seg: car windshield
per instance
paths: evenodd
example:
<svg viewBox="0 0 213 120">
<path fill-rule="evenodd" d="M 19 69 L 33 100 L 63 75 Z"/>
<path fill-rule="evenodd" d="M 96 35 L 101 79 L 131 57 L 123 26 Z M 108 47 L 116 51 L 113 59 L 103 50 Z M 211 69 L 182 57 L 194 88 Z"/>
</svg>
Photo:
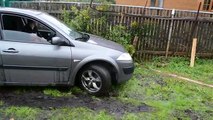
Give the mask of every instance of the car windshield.
<svg viewBox="0 0 213 120">
<path fill-rule="evenodd" d="M 41 15 L 44 19 L 45 17 L 47 21 L 55 25 L 60 29 L 67 34 L 73 39 L 83 38 L 82 37 L 83 34 L 77 31 L 70 27 L 69 27 L 65 24 L 59 20 L 52 16 L 47 14 L 41 14 Z"/>
</svg>

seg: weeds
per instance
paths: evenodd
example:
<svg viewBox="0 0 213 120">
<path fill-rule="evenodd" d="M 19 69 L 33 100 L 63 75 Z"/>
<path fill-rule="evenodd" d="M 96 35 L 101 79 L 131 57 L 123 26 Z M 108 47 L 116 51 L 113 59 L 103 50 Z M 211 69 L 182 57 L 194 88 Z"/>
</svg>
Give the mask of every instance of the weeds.
<svg viewBox="0 0 213 120">
<path fill-rule="evenodd" d="M 89 8 L 84 9 L 80 10 L 76 8 L 78 7 L 72 7 L 71 10 L 72 11 L 71 13 L 65 10 L 63 12 L 63 21 L 69 26 L 78 30 L 79 31 L 93 34 L 101 36 L 107 39 L 111 40 L 120 44 L 124 46 L 128 52 L 132 55 L 135 53 L 135 47 L 131 44 L 132 40 L 135 37 L 130 33 L 126 31 L 128 31 L 127 28 L 119 24 L 112 26 L 107 26 L 109 20 L 106 19 L 106 14 L 101 14 Z M 107 10 L 109 9 L 106 3 L 102 5 L 97 7 L 98 10 Z"/>
<path fill-rule="evenodd" d="M 173 73 L 187 77 L 191 78 L 192 79 L 199 80 L 206 83 L 213 84 L 213 60 L 198 59 L 197 57 L 196 62 L 196 63 L 194 68 L 189 67 L 189 59 L 180 57 L 173 57 L 167 60 L 160 58 L 155 58 L 151 64 L 148 64 L 153 68 L 158 69 L 165 72 Z"/>
<path fill-rule="evenodd" d="M 12 118 L 16 120 L 34 120 L 47 118 L 51 120 L 74 120 L 72 119 L 81 120 L 91 120 L 89 119 L 98 120 L 114 120 L 114 117 L 109 115 L 107 112 L 103 111 L 96 112 L 87 108 L 82 108 L 84 107 L 78 108 L 62 108 L 54 110 L 49 111 L 45 110 L 42 110 L 38 108 L 22 107 L 17 107 L 13 106 L 5 109 L 0 109 L 0 116 L 3 112 L 4 116 L 5 117 L 1 116 L 0 119 Z"/>
<path fill-rule="evenodd" d="M 44 91 L 43 89 L 43 93 L 46 95 L 49 95 L 55 97 L 65 97 L 72 96 L 72 92 L 71 91 L 67 92 L 63 92 L 56 89 L 45 89 Z"/>
<path fill-rule="evenodd" d="M 91 109 L 80 107 L 82 108 L 66 108 L 58 109 L 54 111 L 52 111 L 49 115 L 51 120 L 71 120 L 75 119 L 78 120 L 111 120 L 115 119 L 104 111 L 97 112 L 97 113 L 92 110 L 89 110 Z"/>
<path fill-rule="evenodd" d="M 0 109 L 0 112 L 3 113 L 4 113 L 5 117 L 16 118 L 18 120 L 36 120 L 36 118 L 40 111 L 40 109 L 27 107 L 17 107 L 13 106 L 5 109 Z"/>
<path fill-rule="evenodd" d="M 80 88 L 76 87 L 72 87 L 74 88 L 71 88 L 67 90 L 59 90 L 55 88 L 52 88 L 44 89 L 43 92 L 45 95 L 49 95 L 55 97 L 70 97 L 74 94 L 83 94 L 83 92 Z"/>
<path fill-rule="evenodd" d="M 130 114 L 132 113 L 127 113 L 124 118 L 128 120 L 130 118 L 137 119 L 143 117 L 149 119 L 192 119 L 192 117 L 200 118 L 205 119 L 211 119 L 213 112 L 211 108 L 213 108 L 213 93 L 211 88 L 204 87 L 194 84 L 192 84 L 175 79 L 174 78 L 164 77 L 147 69 L 143 66 L 136 69 L 134 77 L 129 81 L 125 84 L 120 86 L 118 90 L 119 92 L 119 96 L 118 98 L 122 100 L 133 104 L 137 103 L 137 104 L 142 102 L 154 108 L 154 111 L 150 113 L 138 113 Z M 191 111 L 190 115 L 186 110 L 187 111 Z M 186 64 L 184 62 L 180 64 Z"/>
<path fill-rule="evenodd" d="M 0 107 L 4 105 L 4 102 L 0 100 Z"/>
</svg>

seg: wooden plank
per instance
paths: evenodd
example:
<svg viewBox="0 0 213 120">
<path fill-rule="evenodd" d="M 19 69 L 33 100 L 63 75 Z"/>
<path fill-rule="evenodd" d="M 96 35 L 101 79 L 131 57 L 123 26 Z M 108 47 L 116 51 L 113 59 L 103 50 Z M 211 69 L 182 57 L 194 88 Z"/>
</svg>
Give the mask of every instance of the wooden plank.
<svg viewBox="0 0 213 120">
<path fill-rule="evenodd" d="M 191 58 L 190 63 L 190 67 L 194 67 L 195 63 L 196 52 L 197 44 L 197 38 L 194 38 L 193 41 L 192 47 Z"/>
</svg>

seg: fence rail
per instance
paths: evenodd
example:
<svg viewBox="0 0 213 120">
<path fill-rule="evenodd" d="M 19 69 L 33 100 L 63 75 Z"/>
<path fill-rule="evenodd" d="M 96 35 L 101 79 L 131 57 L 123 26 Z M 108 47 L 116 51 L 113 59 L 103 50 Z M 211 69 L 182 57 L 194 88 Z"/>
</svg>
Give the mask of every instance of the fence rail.
<svg viewBox="0 0 213 120">
<path fill-rule="evenodd" d="M 72 6 L 75 6 L 80 9 L 86 8 L 89 7 L 89 3 L 81 2 L 41 2 L 23 1 L 25 2 L 18 1 L 14 1 L 10 3 L 12 7 L 23 8 L 35 9 L 39 10 L 50 11 L 57 11 L 65 9 L 69 11 Z M 145 8 L 142 6 L 136 6 L 118 5 L 113 4 L 109 6 L 109 10 L 112 11 L 122 13 L 136 14 L 140 15 L 145 13 L 143 12 L 146 11 L 145 14 L 151 16 L 162 16 L 171 17 L 172 9 L 153 8 Z M 175 18 L 176 17 L 195 17 L 197 11 L 181 10 L 176 10 Z M 213 13 L 211 12 L 200 12 L 200 17 L 212 17 L 213 19 Z M 93 5 L 94 7 L 99 6 L 102 4 L 94 3 Z"/>
<path fill-rule="evenodd" d="M 160 56 L 165 55 L 169 34 L 171 35 L 171 40 L 169 52 L 169 56 L 188 56 L 190 52 L 191 48 L 192 40 L 192 32 L 194 28 L 195 19 L 196 11 L 192 11 L 176 10 L 176 13 L 172 19 L 172 10 L 168 9 L 147 8 L 136 6 L 114 5 L 110 5 L 110 10 L 116 13 L 102 13 L 97 15 L 105 15 L 107 20 L 106 25 L 93 26 L 97 29 L 96 33 L 105 31 L 100 28 L 109 28 L 115 25 L 121 24 L 125 26 L 129 29 L 131 29 L 131 24 L 136 21 L 141 27 L 139 28 L 144 28 L 143 32 L 137 35 L 139 39 L 138 39 L 136 47 L 136 52 L 135 57 L 140 60 L 149 59 L 153 58 L 155 56 Z M 197 56 L 204 57 L 213 58 L 213 13 L 209 12 L 201 12 L 199 16 L 199 20 L 197 32 L 198 42 L 197 52 Z M 89 3 L 69 2 L 12 2 L 11 5 L 18 8 L 27 8 L 41 10 L 49 13 L 61 19 L 61 16 L 64 9 L 70 11 L 72 6 L 76 6 L 79 9 L 83 9 L 89 7 Z M 126 13 L 122 15 L 115 12 Z M 101 4 L 94 4 L 95 7 Z M 143 12 L 146 8 L 145 13 Z M 172 28 L 170 27 L 173 23 Z"/>
</svg>

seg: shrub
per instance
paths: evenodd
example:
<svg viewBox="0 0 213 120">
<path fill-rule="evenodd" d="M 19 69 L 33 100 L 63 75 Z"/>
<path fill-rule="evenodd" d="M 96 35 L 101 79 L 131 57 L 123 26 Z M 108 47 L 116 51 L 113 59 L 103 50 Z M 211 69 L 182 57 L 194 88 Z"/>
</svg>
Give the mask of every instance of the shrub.
<svg viewBox="0 0 213 120">
<path fill-rule="evenodd" d="M 71 10 L 73 12 L 69 13 L 68 11 L 64 10 L 63 15 L 63 21 L 68 25 L 71 27 L 73 27 L 79 31 L 89 33 L 98 35 L 118 43 L 124 46 L 129 53 L 133 55 L 135 51 L 135 49 L 133 45 L 131 45 L 132 36 L 131 35 L 130 31 L 127 30 L 126 27 L 125 27 L 121 25 L 110 26 L 110 28 L 108 28 L 107 23 L 108 22 L 106 18 L 107 13 L 102 14 L 102 13 L 95 11 L 89 8 L 84 9 L 80 10 L 75 7 L 72 7 Z M 105 4 L 102 5 L 97 7 L 96 9 L 105 11 L 110 8 Z"/>
</svg>

